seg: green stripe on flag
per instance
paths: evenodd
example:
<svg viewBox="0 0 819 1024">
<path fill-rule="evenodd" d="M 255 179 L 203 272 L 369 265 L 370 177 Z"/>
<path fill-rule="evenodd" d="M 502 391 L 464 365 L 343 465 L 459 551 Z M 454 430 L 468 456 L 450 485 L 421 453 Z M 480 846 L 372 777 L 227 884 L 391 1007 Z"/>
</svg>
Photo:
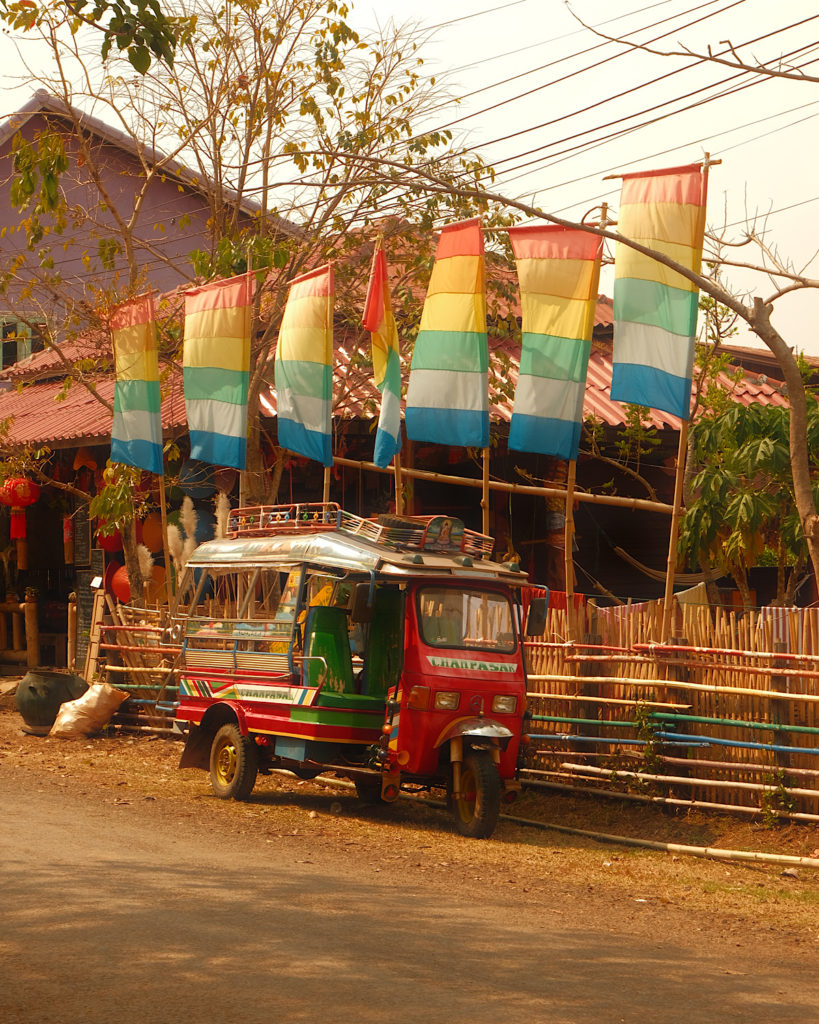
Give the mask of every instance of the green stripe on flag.
<svg viewBox="0 0 819 1024">
<path fill-rule="evenodd" d="M 223 368 L 184 366 L 183 371 L 184 391 L 186 401 L 213 400 L 236 405 L 247 405 L 249 372 L 229 370 Z"/>
<path fill-rule="evenodd" d="M 326 401 L 332 401 L 332 368 L 324 364 L 302 360 L 288 360 L 278 359 L 275 364 L 275 381 L 277 391 L 291 390 L 296 395 L 313 397 Z"/>
<path fill-rule="evenodd" d="M 158 381 L 132 380 L 128 381 L 117 381 L 115 385 L 114 404 L 114 411 L 136 411 L 159 414 L 161 406 L 160 386 Z"/>
<path fill-rule="evenodd" d="M 574 339 L 524 332 L 522 336 L 522 347 L 520 367 L 520 375 L 530 375 L 535 377 L 578 382 L 585 380 L 591 347 L 591 342 Z"/>
<path fill-rule="evenodd" d="M 655 282 L 631 278 L 615 279 L 614 288 L 614 307 L 616 320 L 653 325 L 685 338 L 694 337 L 696 330 L 698 303 L 698 293 L 685 291 Z"/>
<path fill-rule="evenodd" d="M 412 370 L 445 370 L 484 373 L 488 371 L 488 345 L 486 332 L 465 332 L 426 330 L 419 333 L 413 352 L 412 363 Z"/>
</svg>

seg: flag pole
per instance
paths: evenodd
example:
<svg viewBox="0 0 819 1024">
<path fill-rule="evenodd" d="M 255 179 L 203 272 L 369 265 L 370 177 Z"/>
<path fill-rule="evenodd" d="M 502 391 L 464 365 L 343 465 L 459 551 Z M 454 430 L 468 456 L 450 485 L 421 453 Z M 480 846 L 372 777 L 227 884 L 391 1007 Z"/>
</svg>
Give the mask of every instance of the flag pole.
<svg viewBox="0 0 819 1024">
<path fill-rule="evenodd" d="M 564 572 L 567 614 L 568 640 L 574 640 L 574 618 L 573 614 L 574 580 L 573 553 L 574 529 L 573 508 L 576 480 L 577 458 L 569 460 L 564 511 Z M 594 277 L 590 290 L 593 300 L 590 309 L 592 322 L 587 325 L 587 336 L 591 338 L 593 330 L 593 318 L 596 305 L 602 254 L 602 250 L 595 262 Z M 608 202 L 602 202 L 598 227 L 605 229 L 610 222 L 608 218 Z"/>
<path fill-rule="evenodd" d="M 663 606 L 662 629 L 661 640 L 666 643 L 671 639 L 673 590 L 677 556 L 677 547 L 682 506 L 684 473 L 686 464 L 690 417 L 690 396 L 688 416 L 681 421 L 671 518 L 668 556 Z M 699 234 L 701 240 L 704 235 L 709 167 L 722 161 L 710 161 L 710 153 L 705 153 L 703 163 Z"/>
<path fill-rule="evenodd" d="M 165 571 L 165 583 L 169 612 L 171 608 L 174 591 L 171 577 L 168 538 L 167 510 L 164 472 L 158 475 L 160 510 L 164 563 Z"/>
<path fill-rule="evenodd" d="M 489 484 L 489 464 L 490 448 L 486 447 L 482 449 L 482 496 L 481 500 L 482 516 L 482 533 L 488 536 L 490 527 Z"/>
<path fill-rule="evenodd" d="M 395 492 L 395 511 L 396 515 L 403 515 L 403 493 L 401 459 L 400 449 L 394 456 L 393 461 Z"/>
</svg>

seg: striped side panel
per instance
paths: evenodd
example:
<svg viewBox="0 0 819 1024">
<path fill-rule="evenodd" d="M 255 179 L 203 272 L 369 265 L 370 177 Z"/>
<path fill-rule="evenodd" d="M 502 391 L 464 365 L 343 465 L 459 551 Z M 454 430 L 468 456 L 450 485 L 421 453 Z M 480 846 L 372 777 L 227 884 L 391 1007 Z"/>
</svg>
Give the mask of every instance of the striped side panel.
<svg viewBox="0 0 819 1024">
<path fill-rule="evenodd" d="M 613 367 L 611 397 L 616 401 L 631 402 L 664 410 L 686 420 L 689 416 L 698 306 L 698 288 L 679 273 L 619 242 L 615 258 Z M 623 235 L 665 255 L 690 270 L 700 271 L 705 210 L 702 171 L 699 165 L 631 176 L 624 178 L 617 230 Z"/>
<path fill-rule="evenodd" d="M 510 449 L 536 452 L 570 460 L 577 459 L 582 420 L 586 378 L 597 293 L 602 240 L 590 233 L 556 226 L 533 226 L 509 231 L 516 261 L 521 292 L 522 324 L 522 344 L 520 370 L 508 442 Z"/>
<path fill-rule="evenodd" d="M 485 447 L 489 440 L 488 397 L 488 342 L 486 326 L 485 278 L 483 236 L 478 218 L 443 228 L 438 243 L 436 260 L 428 289 L 413 355 L 405 412 L 407 435 L 413 440 L 454 445 Z"/>
</svg>

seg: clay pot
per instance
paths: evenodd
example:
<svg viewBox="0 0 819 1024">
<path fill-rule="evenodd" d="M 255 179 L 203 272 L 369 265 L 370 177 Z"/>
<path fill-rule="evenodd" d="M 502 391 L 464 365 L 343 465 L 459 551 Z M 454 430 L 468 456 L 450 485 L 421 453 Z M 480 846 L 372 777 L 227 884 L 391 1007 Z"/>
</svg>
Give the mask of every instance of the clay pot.
<svg viewBox="0 0 819 1024">
<path fill-rule="evenodd" d="M 35 735 L 47 735 L 54 723 L 59 708 L 62 703 L 79 698 L 88 688 L 87 683 L 80 677 L 69 672 L 62 672 L 38 668 L 29 670 L 16 688 L 16 706 L 24 722 L 23 731 Z"/>
</svg>

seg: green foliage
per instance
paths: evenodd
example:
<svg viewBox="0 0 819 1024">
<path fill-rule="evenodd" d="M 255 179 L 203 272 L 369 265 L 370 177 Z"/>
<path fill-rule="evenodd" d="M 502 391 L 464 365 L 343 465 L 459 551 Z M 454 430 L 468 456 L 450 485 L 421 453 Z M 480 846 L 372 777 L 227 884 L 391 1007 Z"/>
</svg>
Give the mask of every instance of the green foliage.
<svg viewBox="0 0 819 1024">
<path fill-rule="evenodd" d="M 773 788 L 762 791 L 760 795 L 760 807 L 763 823 L 767 828 L 775 828 L 788 819 L 784 815 L 792 813 L 796 810 L 796 800 L 787 790 L 787 776 L 784 770 L 778 768 L 773 772 L 763 774 L 762 783 Z"/>
<path fill-rule="evenodd" d="M 267 236 L 243 233 L 236 239 L 225 236 L 219 239 L 215 251 L 195 250 L 189 255 L 195 275 L 206 278 L 229 277 L 245 273 L 249 266 L 255 271 L 260 271 L 260 280 L 266 276 L 265 271 L 272 269 L 280 269 L 286 266 L 291 252 L 291 246 L 285 241 L 277 241 Z"/>
<path fill-rule="evenodd" d="M 702 467 L 691 482 L 694 495 L 681 522 L 680 546 L 690 559 L 702 565 L 715 565 L 741 583 L 766 548 L 777 552 L 778 557 L 792 564 L 805 550 L 805 541 L 794 498 L 789 445 L 789 412 L 787 408 L 755 403 L 748 406 L 734 403 L 724 411 L 702 417 L 692 428 L 692 445 L 695 464 Z M 819 444 L 819 406 L 812 400 L 808 408 L 808 448 L 815 453 Z"/>
<path fill-rule="evenodd" d="M 18 132 L 12 140 L 13 168 L 14 176 L 11 181 L 10 196 L 12 204 L 19 213 L 31 211 L 30 216 L 21 223 L 27 237 L 28 248 L 32 249 L 51 231 L 61 233 L 65 225 L 65 210 L 59 187 L 59 176 L 69 167 L 62 137 L 55 132 L 45 131 L 37 134 L 32 144 Z M 44 223 L 42 218 L 50 214 L 50 224 Z"/>
<path fill-rule="evenodd" d="M 134 69 L 144 75 L 151 65 L 153 56 L 172 66 L 176 48 L 180 41 L 192 29 L 189 20 L 167 15 L 157 0 L 63 0 L 74 33 L 83 25 L 89 25 L 102 32 L 101 57 L 106 58 L 113 47 L 126 55 Z M 48 9 L 43 3 L 32 0 L 0 0 L 0 17 L 11 27 L 19 31 L 30 31 L 40 24 Z"/>
<path fill-rule="evenodd" d="M 91 500 L 89 508 L 91 516 L 99 519 L 102 524 L 99 532 L 103 535 L 110 535 L 123 528 L 125 524 L 133 520 L 139 513 L 139 508 L 135 498 L 142 474 L 142 470 L 120 463 L 113 463 L 109 461 L 103 473 L 104 486 Z"/>
</svg>

